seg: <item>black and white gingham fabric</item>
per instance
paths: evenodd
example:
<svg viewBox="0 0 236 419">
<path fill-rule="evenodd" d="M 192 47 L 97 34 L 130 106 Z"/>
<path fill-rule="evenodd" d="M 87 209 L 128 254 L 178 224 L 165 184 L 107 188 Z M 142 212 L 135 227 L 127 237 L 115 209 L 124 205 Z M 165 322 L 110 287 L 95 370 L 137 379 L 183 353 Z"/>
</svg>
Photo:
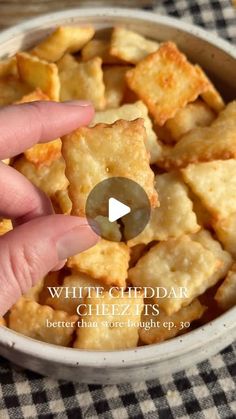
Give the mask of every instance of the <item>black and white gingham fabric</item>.
<svg viewBox="0 0 236 419">
<path fill-rule="evenodd" d="M 108 386 L 77 384 L 66 382 L 58 382 L 49 378 L 45 378 L 33 372 L 20 370 L 4 359 L 0 357 L 0 419 L 12 418 L 17 419 L 51 418 L 62 419 L 96 418 L 113 419 L 147 418 L 152 419 L 190 418 L 195 419 L 236 419 L 236 343 L 235 343 L 217 355 L 187 370 L 155 380 L 133 384 L 128 384 Z M 154 12 L 171 15 L 202 26 L 208 30 L 212 31 L 236 44 L 236 12 L 230 0 L 157 0 Z"/>
</svg>

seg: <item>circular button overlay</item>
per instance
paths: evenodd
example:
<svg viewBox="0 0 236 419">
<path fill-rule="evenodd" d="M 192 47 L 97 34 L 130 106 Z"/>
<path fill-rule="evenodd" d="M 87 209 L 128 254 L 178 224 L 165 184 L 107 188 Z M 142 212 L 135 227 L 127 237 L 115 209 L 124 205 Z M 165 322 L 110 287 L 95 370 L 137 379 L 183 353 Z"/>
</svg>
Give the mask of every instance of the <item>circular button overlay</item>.
<svg viewBox="0 0 236 419">
<path fill-rule="evenodd" d="M 97 233 L 97 229 L 94 225 L 93 220 L 97 221 L 100 231 L 100 236 L 106 240 L 115 241 L 128 240 L 132 239 L 141 233 L 147 224 L 150 218 L 151 209 L 149 199 L 145 191 L 139 184 L 132 180 L 124 177 L 112 177 L 100 182 L 92 189 L 88 196 L 86 203 L 86 215 L 88 222 L 93 230 Z"/>
</svg>

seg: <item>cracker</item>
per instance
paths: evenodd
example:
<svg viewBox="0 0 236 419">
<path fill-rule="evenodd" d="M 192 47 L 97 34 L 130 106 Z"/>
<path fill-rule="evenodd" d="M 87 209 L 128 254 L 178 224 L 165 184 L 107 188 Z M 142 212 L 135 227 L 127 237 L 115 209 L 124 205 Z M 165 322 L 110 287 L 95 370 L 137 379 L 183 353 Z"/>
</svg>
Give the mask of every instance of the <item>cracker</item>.
<svg viewBox="0 0 236 419">
<path fill-rule="evenodd" d="M 41 89 L 37 87 L 35 90 L 31 91 L 25 95 L 18 101 L 14 102 L 17 104 L 30 102 L 39 101 L 47 101 L 51 99 L 41 90 Z"/>
<path fill-rule="evenodd" d="M 144 121 L 144 126 L 146 130 L 147 138 L 146 142 L 145 142 L 147 150 L 150 155 L 150 163 L 154 163 L 161 158 L 163 152 L 163 148 L 157 138 L 152 126 L 152 123 L 148 115 L 148 110 L 145 104 L 141 101 L 137 101 L 136 103 L 130 104 L 125 104 L 120 107 L 116 109 L 111 109 L 96 113 L 91 125 L 92 127 L 98 123 L 105 123 L 110 124 L 120 119 L 131 121 L 141 117 Z"/>
<path fill-rule="evenodd" d="M 0 236 L 3 235 L 12 230 L 13 226 L 12 227 L 12 223 L 10 219 L 3 219 L 1 220 L 0 218 Z"/>
<path fill-rule="evenodd" d="M 146 326 L 146 331 L 144 326 L 139 329 L 139 336 L 143 344 L 149 344 L 158 343 L 174 337 L 180 333 L 187 331 L 186 327 L 184 327 L 185 323 L 190 325 L 192 321 L 200 319 L 206 309 L 199 301 L 200 300 L 195 299 L 191 304 L 181 309 L 177 312 L 168 317 L 162 309 L 158 315 L 153 315 L 151 306 L 147 315 L 142 314 L 141 323 Z M 169 327 L 164 327 L 169 323 Z M 147 330 L 149 326 L 151 329 Z M 174 327 L 170 327 L 172 325 Z"/>
<path fill-rule="evenodd" d="M 90 41 L 82 48 L 81 53 L 82 59 L 83 61 L 87 61 L 96 57 L 100 57 L 102 60 L 103 64 L 118 64 L 123 61 L 113 56 L 110 53 L 110 41 L 102 39 L 93 39 Z"/>
<path fill-rule="evenodd" d="M 65 164 L 62 158 L 54 161 L 49 165 L 42 165 L 38 166 L 30 162 L 24 157 L 22 157 L 14 163 L 14 168 L 16 169 L 32 182 L 36 186 L 45 192 L 48 196 L 52 197 L 57 191 L 66 189 L 68 185 L 67 177 L 66 179 L 65 174 Z"/>
<path fill-rule="evenodd" d="M 147 244 L 154 240 L 162 241 L 172 237 L 177 237 L 183 234 L 192 233 L 198 231 L 200 227 L 197 222 L 197 218 L 193 210 L 193 205 L 188 196 L 188 190 L 178 173 L 173 172 L 155 176 L 155 183 L 160 203 L 160 207 L 152 209 L 150 220 L 144 230 L 139 235 L 128 241 L 128 244 L 132 246 L 141 243 Z M 125 227 L 124 233 L 125 237 L 131 237 L 132 229 L 135 227 L 133 221 L 130 225 L 124 219 Z"/>
<path fill-rule="evenodd" d="M 167 240 L 152 247 L 138 262 L 135 267 L 129 270 L 129 279 L 134 286 L 147 287 L 163 287 L 167 294 L 168 298 L 153 298 L 154 303 L 160 304 L 159 306 L 166 314 L 171 315 L 190 303 L 194 299 L 204 292 L 208 288 L 212 285 L 210 280 L 213 274 L 219 267 L 220 263 L 213 253 L 195 241 L 191 240 L 188 236 L 181 236 L 180 238 Z M 185 293 L 181 293 L 181 287 L 185 287 Z"/>
<path fill-rule="evenodd" d="M 27 83 L 32 89 L 39 88 L 52 100 L 58 101 L 60 92 L 60 82 L 58 74 L 58 69 L 56 64 L 47 62 L 27 53 L 21 52 L 16 55 L 17 61 L 17 65 L 20 78 L 23 82 Z"/>
<path fill-rule="evenodd" d="M 50 165 L 51 163 L 59 158 L 61 154 L 61 142 L 60 138 L 58 138 L 48 143 L 38 144 L 37 144 L 24 152 L 25 155 L 28 161 L 31 162 L 37 166 L 44 165 Z"/>
<path fill-rule="evenodd" d="M 59 138 L 47 143 L 37 144 L 32 147 L 24 152 L 25 157 L 26 156 L 27 160 L 37 165 L 44 164 L 50 164 L 54 160 L 58 159 L 61 154 L 61 141 Z M 17 103 L 22 103 L 38 101 L 46 101 L 50 98 L 37 87 L 33 92 L 23 96 Z"/>
<path fill-rule="evenodd" d="M 90 277 L 80 272 L 72 272 L 72 274 L 65 277 L 61 286 L 63 292 L 59 293 L 59 297 L 54 296 L 54 298 L 50 295 L 46 300 L 45 304 L 50 306 L 55 310 L 61 310 L 71 315 L 77 313 L 77 308 L 79 305 L 84 303 L 84 300 L 87 295 L 87 291 L 86 287 L 101 287 L 101 283 Z M 81 289 L 81 297 L 77 290 Z"/>
<path fill-rule="evenodd" d="M 182 171 L 184 179 L 194 192 L 201 200 L 203 204 L 214 218 L 215 220 L 228 218 L 227 217 L 232 213 L 236 212 L 236 160 L 232 159 L 228 160 L 220 160 L 203 163 L 191 164 Z"/>
<path fill-rule="evenodd" d="M 121 27 L 115 27 L 113 30 L 111 40 L 110 53 L 111 55 L 129 63 L 136 64 L 143 59 L 149 54 L 154 52 L 159 48 L 159 44 L 157 42 L 147 39 L 141 35 L 135 32 L 126 29 Z"/>
<path fill-rule="evenodd" d="M 120 242 L 122 237 L 119 224 L 116 222 L 110 222 L 107 217 L 99 215 L 95 218 L 95 220 L 99 226 L 100 236 L 108 240 L 113 241 Z"/>
<path fill-rule="evenodd" d="M 131 122 L 120 120 L 111 125 L 103 124 L 99 124 L 91 128 L 82 127 L 63 138 L 62 153 L 66 162 L 66 175 L 70 183 L 69 189 L 69 193 L 73 206 L 73 214 L 81 216 L 85 215 L 86 200 L 90 192 L 96 184 L 103 180 L 113 177 L 126 177 L 138 183 L 145 191 L 150 199 L 151 205 L 156 206 L 157 202 L 157 195 L 154 188 L 154 175 L 149 165 L 149 161 L 144 142 L 146 137 L 146 133 L 141 118 Z"/>
<path fill-rule="evenodd" d="M 96 294 L 93 292 L 91 298 L 85 298 L 85 305 L 91 305 L 92 313 L 84 313 L 82 318 L 84 322 L 94 326 L 90 327 L 79 327 L 77 330 L 77 337 L 74 343 L 75 348 L 83 349 L 104 350 L 117 350 L 137 347 L 138 341 L 138 328 L 142 310 L 143 308 L 143 299 L 141 294 L 138 294 L 135 298 L 134 291 L 130 296 L 125 294 L 122 296 L 117 289 L 117 291 L 112 293 L 113 297 L 110 296 L 108 292 L 104 292 L 102 296 L 96 298 Z M 103 305 L 105 309 L 106 316 L 101 314 Z M 100 311 L 97 315 L 96 310 Z M 115 306 L 116 311 L 113 312 Z M 124 314 L 124 308 L 126 311 Z"/>
<path fill-rule="evenodd" d="M 163 160 L 163 162 L 157 162 L 167 168 L 180 167 L 184 167 L 191 163 L 208 161 L 220 159 L 225 160 L 236 157 L 236 101 L 232 101 L 226 107 L 213 122 L 210 127 L 197 128 L 184 135 L 178 143 L 170 150 L 168 155 Z"/>
<path fill-rule="evenodd" d="M 0 106 L 5 106 L 13 103 L 17 101 L 24 95 L 28 93 L 30 89 L 27 85 L 16 77 L 11 75 L 1 78 L 0 79 Z"/>
<path fill-rule="evenodd" d="M 219 112 L 225 108 L 225 104 L 223 98 L 209 79 L 203 70 L 199 65 L 194 66 L 197 70 L 200 76 L 208 85 L 206 91 L 201 94 L 202 99 L 206 102 L 206 104 L 216 112 L 218 113 Z"/>
<path fill-rule="evenodd" d="M 76 328 L 76 323 L 79 317 L 75 315 L 71 316 L 62 311 L 56 311 L 48 306 L 42 306 L 36 302 L 31 300 L 27 300 L 23 297 L 10 309 L 9 320 L 9 327 L 13 330 L 31 338 L 40 340 L 45 342 L 63 346 L 69 346 Z M 47 322 L 68 322 L 69 327 L 47 327 Z"/>
<path fill-rule="evenodd" d="M 232 269 L 232 270 L 229 271 L 227 276 L 223 282 L 218 289 L 214 297 L 217 302 L 218 305 L 224 310 L 226 310 L 236 305 L 236 265 L 234 265 Z"/>
<path fill-rule="evenodd" d="M 133 69 L 127 72 L 127 82 L 129 86 L 146 104 L 150 112 L 153 116 L 157 124 L 162 126 L 169 119 L 174 117 L 178 110 L 186 106 L 188 102 L 193 102 L 206 88 L 206 84 L 199 75 L 194 66 L 190 64 L 184 54 L 181 53 L 173 42 L 164 42 L 156 52 L 148 56 L 143 60 Z"/>
<path fill-rule="evenodd" d="M 31 54 L 35 55 L 41 59 L 51 62 L 58 61 L 65 53 L 69 52 L 71 53 L 79 51 L 86 43 L 90 41 L 93 36 L 95 32 L 93 26 L 78 27 L 80 26 L 59 26 L 45 39 L 35 47 L 31 50 Z"/>
<path fill-rule="evenodd" d="M 105 86 L 103 80 L 102 62 L 100 58 L 97 57 L 86 62 L 78 62 L 75 58 L 68 54 L 66 54 L 58 63 L 60 81 L 61 85 L 61 92 L 60 97 L 61 101 L 74 100 L 88 100 L 92 102 L 96 110 L 100 110 L 104 108 L 106 103 L 105 100 Z"/>
<path fill-rule="evenodd" d="M 236 212 L 226 216 L 228 217 L 224 219 L 220 219 L 217 221 L 213 221 L 212 225 L 214 229 L 219 240 L 227 251 L 231 253 L 234 258 L 236 258 Z"/>
<path fill-rule="evenodd" d="M 213 274 L 210 279 L 212 286 L 216 284 L 220 279 L 224 278 L 231 267 L 233 262 L 233 260 L 229 252 L 223 250 L 220 244 L 217 240 L 214 240 L 209 231 L 205 230 L 201 230 L 195 234 L 191 236 L 192 240 L 199 242 L 203 247 L 212 252 L 220 263 L 218 268 Z"/>
<path fill-rule="evenodd" d="M 198 127 L 203 127 L 208 126 L 212 123 L 215 118 L 215 114 L 207 104 L 200 100 L 195 101 L 195 102 L 187 104 L 185 108 L 180 109 L 176 114 L 175 117 L 168 120 L 165 125 L 168 130 L 169 130 L 171 137 L 174 142 L 178 142 L 181 137 L 185 134 L 194 129 Z"/>
<path fill-rule="evenodd" d="M 129 262 L 129 248 L 123 243 L 119 243 L 108 241 L 102 238 L 95 246 L 83 252 L 69 258 L 67 263 L 68 267 L 80 272 L 82 272 L 107 285 L 125 286 Z"/>
<path fill-rule="evenodd" d="M 123 100 L 126 89 L 126 80 L 125 78 L 126 72 L 131 68 L 127 66 L 120 66 L 114 65 L 112 66 L 108 66 L 103 69 L 104 80 L 105 86 L 105 92 L 106 108 L 116 108 L 120 105 Z"/>
</svg>

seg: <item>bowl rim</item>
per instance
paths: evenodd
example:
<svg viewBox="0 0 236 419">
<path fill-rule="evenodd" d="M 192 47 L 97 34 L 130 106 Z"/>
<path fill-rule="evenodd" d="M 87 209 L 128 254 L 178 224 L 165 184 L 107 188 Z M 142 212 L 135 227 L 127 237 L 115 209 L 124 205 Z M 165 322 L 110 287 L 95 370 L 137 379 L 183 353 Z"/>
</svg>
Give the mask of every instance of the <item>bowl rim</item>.
<svg viewBox="0 0 236 419">
<path fill-rule="evenodd" d="M 218 337 L 222 337 L 226 333 L 228 334 L 235 327 L 234 323 L 236 310 L 236 306 L 229 310 L 212 321 L 197 329 L 185 334 L 160 343 L 143 346 L 135 348 L 112 351 L 96 351 L 62 347 L 36 340 L 23 335 L 5 327 L 0 327 L 0 345 L 10 351 L 11 349 L 26 355 L 31 356 L 49 361 L 56 362 L 60 364 L 99 368 L 116 367 L 126 367 L 127 362 L 131 366 L 140 366 L 148 363 L 153 363 L 157 361 L 166 361 L 196 350 L 202 347 L 202 342 L 207 341 L 208 345 Z M 137 19 L 170 26 L 190 34 L 207 42 L 217 48 L 222 50 L 236 60 L 236 48 L 228 42 L 211 33 L 210 33 L 199 27 L 175 18 L 148 11 L 143 11 L 135 9 L 119 8 L 74 8 L 42 15 L 38 17 L 24 21 L 12 27 L 1 32 L 0 37 L 0 42 L 3 43 L 8 41 L 12 38 L 39 27 L 41 23 L 45 24 L 49 23 L 53 26 L 58 20 L 62 19 L 75 18 L 79 16 L 83 18 L 102 17 L 110 18 L 115 17 L 128 18 L 130 12 Z"/>
<path fill-rule="evenodd" d="M 196 351 L 201 348 L 204 341 L 211 347 L 217 337 L 221 337 L 225 333 L 229 334 L 233 328 L 235 332 L 235 318 L 236 306 L 229 310 L 212 321 L 186 334 L 158 343 L 132 348 L 113 351 L 100 351 L 63 347 L 30 338 L 12 330 L 4 326 L 0 327 L 0 344 L 9 350 L 13 350 L 29 356 L 55 362 L 66 365 L 72 365 L 97 368 L 118 367 L 122 367 L 126 368 L 126 363 L 130 366 L 139 366 L 147 364 L 147 360 L 151 363 L 166 361 L 182 356 L 190 352 Z"/>
</svg>

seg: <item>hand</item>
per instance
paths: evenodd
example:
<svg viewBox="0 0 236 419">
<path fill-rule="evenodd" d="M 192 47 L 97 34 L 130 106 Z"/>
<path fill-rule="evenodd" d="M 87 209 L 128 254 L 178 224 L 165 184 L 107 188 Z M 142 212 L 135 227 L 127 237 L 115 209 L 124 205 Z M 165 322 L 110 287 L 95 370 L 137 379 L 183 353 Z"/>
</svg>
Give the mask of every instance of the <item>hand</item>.
<svg viewBox="0 0 236 419">
<path fill-rule="evenodd" d="M 7 311 L 17 300 L 23 294 L 50 271 L 56 268 L 63 266 L 63 262 L 67 257 L 85 250 L 96 243 L 98 238 L 89 226 L 85 218 L 61 215 L 55 215 L 49 198 L 41 191 L 34 186 L 22 175 L 14 169 L 6 165 L 0 161 L 0 216 L 12 219 L 16 228 L 0 238 L 0 315 L 4 315 Z M 37 143 L 49 141 L 66 134 L 83 125 L 87 125 L 93 117 L 93 109 L 91 105 L 85 102 L 72 102 L 63 103 L 49 102 L 35 102 L 5 107 L 0 112 L 0 160 L 15 156 Z"/>
</svg>

